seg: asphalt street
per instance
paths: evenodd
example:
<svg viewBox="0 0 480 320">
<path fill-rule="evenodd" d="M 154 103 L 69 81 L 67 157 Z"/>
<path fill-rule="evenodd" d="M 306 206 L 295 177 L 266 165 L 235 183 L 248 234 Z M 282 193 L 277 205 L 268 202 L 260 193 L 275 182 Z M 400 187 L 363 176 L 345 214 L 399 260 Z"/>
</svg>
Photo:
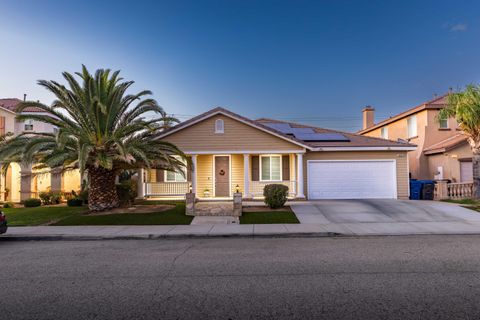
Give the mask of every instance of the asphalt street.
<svg viewBox="0 0 480 320">
<path fill-rule="evenodd" d="M 162 240 L 62 241 L 0 241 L 0 319 L 451 319 L 480 319 L 480 236 L 414 236 L 408 237 L 324 238 L 262 238 Z"/>
</svg>

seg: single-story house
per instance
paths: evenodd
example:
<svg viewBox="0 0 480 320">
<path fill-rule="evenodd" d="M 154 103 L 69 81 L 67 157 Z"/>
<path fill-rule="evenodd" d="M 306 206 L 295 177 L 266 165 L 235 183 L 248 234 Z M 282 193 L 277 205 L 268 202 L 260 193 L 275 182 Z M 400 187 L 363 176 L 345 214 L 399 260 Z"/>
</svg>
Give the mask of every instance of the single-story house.
<svg viewBox="0 0 480 320">
<path fill-rule="evenodd" d="M 262 197 L 264 185 L 278 183 L 288 186 L 290 198 L 311 199 L 347 199 L 380 198 L 407 199 L 409 195 L 409 185 L 407 153 L 417 147 L 409 143 L 393 141 L 270 119 L 252 120 L 222 108 L 215 108 L 166 130 L 159 138 L 177 145 L 192 161 L 192 168 L 188 168 L 184 174 L 153 169 L 140 171 L 139 197 L 161 197 L 165 198 L 180 197 L 191 190 L 200 199 L 229 199 L 236 190 L 243 193 L 243 197 L 249 199 Z"/>
</svg>

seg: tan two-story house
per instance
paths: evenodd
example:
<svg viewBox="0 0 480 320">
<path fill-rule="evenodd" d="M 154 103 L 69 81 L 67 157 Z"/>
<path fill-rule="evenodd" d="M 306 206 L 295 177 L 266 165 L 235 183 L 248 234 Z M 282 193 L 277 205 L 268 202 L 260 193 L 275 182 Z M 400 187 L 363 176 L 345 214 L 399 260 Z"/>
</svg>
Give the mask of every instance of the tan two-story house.
<svg viewBox="0 0 480 320">
<path fill-rule="evenodd" d="M 439 111 L 446 106 L 446 94 L 445 94 L 407 110 L 375 124 L 375 109 L 369 106 L 363 109 L 363 129 L 357 133 L 365 136 L 376 137 L 397 141 L 402 140 L 415 144 L 418 148 L 408 154 L 409 159 L 408 163 L 411 178 L 420 179 L 450 180 L 454 182 L 469 182 L 473 181 L 472 160 L 472 153 L 466 137 L 458 129 L 458 125 L 455 119 L 438 119 Z"/>
</svg>

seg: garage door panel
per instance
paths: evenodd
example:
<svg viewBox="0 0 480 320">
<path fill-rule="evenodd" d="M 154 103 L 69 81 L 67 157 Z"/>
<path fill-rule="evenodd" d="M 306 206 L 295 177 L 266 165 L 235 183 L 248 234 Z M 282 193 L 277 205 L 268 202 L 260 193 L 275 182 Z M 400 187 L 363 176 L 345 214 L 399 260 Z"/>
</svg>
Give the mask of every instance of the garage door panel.
<svg viewBox="0 0 480 320">
<path fill-rule="evenodd" d="M 396 191 L 395 162 L 382 160 L 374 161 L 308 161 L 308 195 L 310 199 L 350 199 L 373 198 L 396 198 Z"/>
</svg>

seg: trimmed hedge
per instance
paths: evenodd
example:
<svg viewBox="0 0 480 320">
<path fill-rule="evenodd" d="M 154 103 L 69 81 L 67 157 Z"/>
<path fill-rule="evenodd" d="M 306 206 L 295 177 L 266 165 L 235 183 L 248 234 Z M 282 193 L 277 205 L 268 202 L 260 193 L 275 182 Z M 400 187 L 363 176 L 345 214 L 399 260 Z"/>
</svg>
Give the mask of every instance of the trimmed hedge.
<svg viewBox="0 0 480 320">
<path fill-rule="evenodd" d="M 283 206 L 287 200 L 288 192 L 289 188 L 287 186 L 280 184 L 269 184 L 264 187 L 263 195 L 265 196 L 264 201 L 271 209 L 279 208 L 283 207 Z"/>
<path fill-rule="evenodd" d="M 24 199 L 23 203 L 25 207 L 37 207 L 41 206 L 41 200 L 39 199 L 34 198 L 30 198 L 25 200 Z"/>
<path fill-rule="evenodd" d="M 72 198 L 67 200 L 67 206 L 72 207 L 79 207 L 83 206 L 84 200 L 80 198 Z"/>
</svg>

